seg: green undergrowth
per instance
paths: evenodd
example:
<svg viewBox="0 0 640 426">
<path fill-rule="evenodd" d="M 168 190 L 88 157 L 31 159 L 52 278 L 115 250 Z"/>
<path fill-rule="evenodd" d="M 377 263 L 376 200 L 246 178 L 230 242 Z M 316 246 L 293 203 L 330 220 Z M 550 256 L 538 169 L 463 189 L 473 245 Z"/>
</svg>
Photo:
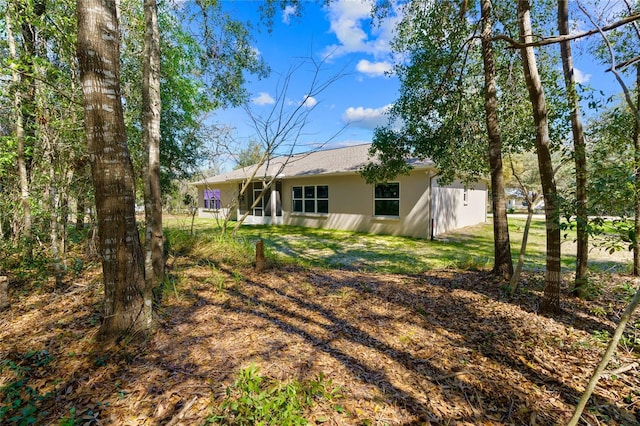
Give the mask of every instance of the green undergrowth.
<svg viewBox="0 0 640 426">
<path fill-rule="evenodd" d="M 41 393 L 34 385 L 32 378 L 39 376 L 41 372 L 53 359 L 46 350 L 28 352 L 15 360 L 0 360 L 0 372 L 10 378 L 0 386 L 0 424 L 13 425 L 27 425 L 36 424 L 46 414 L 40 410 L 40 403 L 50 395 Z"/>
<path fill-rule="evenodd" d="M 259 374 L 259 370 L 254 364 L 247 368 L 240 371 L 232 386 L 226 387 L 226 395 L 223 401 L 212 409 L 213 413 L 206 421 L 211 424 L 244 426 L 255 425 L 275 425 L 284 426 L 305 425 L 309 423 L 304 416 L 306 411 L 317 403 L 326 402 L 332 403 L 341 397 L 339 389 L 335 386 L 321 374 L 314 379 L 301 381 L 294 379 L 287 382 L 281 382 Z M 341 405 L 333 404 L 332 409 L 341 412 Z M 315 420 L 322 423 L 322 417 Z"/>
<path fill-rule="evenodd" d="M 54 281 L 56 267 L 54 262 L 49 243 L 45 244 L 41 242 L 48 242 L 49 235 L 37 235 L 36 240 L 40 243 L 31 245 L 31 255 L 27 256 L 26 242 L 22 240 L 16 242 L 0 239 L 0 275 L 8 274 L 13 287 L 24 293 L 31 291 L 40 291 L 49 289 L 49 285 Z M 67 230 L 65 245 L 65 251 L 60 257 L 58 267 L 63 278 L 75 278 L 82 274 L 85 270 L 98 264 L 99 259 L 94 255 L 87 254 L 87 249 L 90 232 L 89 228 L 77 230 L 71 225 Z"/>
<path fill-rule="evenodd" d="M 165 250 L 167 255 L 172 256 L 185 256 L 190 257 L 196 260 L 200 263 L 225 263 L 232 264 L 236 266 L 249 266 L 254 262 L 255 254 L 255 241 L 258 239 L 253 239 L 242 237 L 234 238 L 229 234 L 223 234 L 219 231 L 215 230 L 199 231 L 193 235 L 178 228 L 171 228 L 169 227 L 165 229 Z"/>
</svg>

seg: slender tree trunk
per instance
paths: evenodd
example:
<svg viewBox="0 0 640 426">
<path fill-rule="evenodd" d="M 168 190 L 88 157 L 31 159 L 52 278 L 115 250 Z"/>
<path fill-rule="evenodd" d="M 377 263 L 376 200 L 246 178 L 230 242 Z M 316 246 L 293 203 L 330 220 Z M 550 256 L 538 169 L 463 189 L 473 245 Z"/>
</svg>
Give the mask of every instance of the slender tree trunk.
<svg viewBox="0 0 640 426">
<path fill-rule="evenodd" d="M 636 97 L 635 102 L 624 80 L 620 74 L 615 58 L 613 49 L 609 40 L 600 27 L 598 27 L 603 40 L 608 47 L 611 58 L 611 66 L 610 70 L 615 76 L 623 91 L 625 100 L 634 115 L 634 131 L 633 135 L 634 151 L 634 158 L 633 163 L 635 184 L 634 182 L 634 238 L 632 242 L 633 252 L 633 275 L 637 277 L 640 273 L 640 109 L 640 65 L 636 64 Z M 635 21 L 632 24 L 638 37 L 640 37 L 640 29 Z M 624 1 L 630 13 L 632 13 L 632 6 L 630 2 Z M 578 7 L 588 16 L 583 7 L 578 3 Z"/>
<path fill-rule="evenodd" d="M 588 401 L 596 386 L 599 379 L 616 349 L 619 341 L 624 331 L 626 326 L 637 307 L 640 302 L 640 285 L 639 287 L 637 278 L 635 283 L 637 288 L 636 293 L 622 315 L 609 344 L 600 362 L 594 372 L 588 384 L 575 409 L 573 416 L 567 425 L 572 426 L 577 425 L 583 411 Z"/>
<path fill-rule="evenodd" d="M 90 161 L 94 186 L 99 238 L 99 248 L 102 261 L 105 296 L 104 320 L 99 335 L 106 339 L 149 329 L 152 322 L 152 296 L 145 285 L 144 268 L 144 259 L 135 219 L 135 201 L 133 169 L 127 145 L 119 79 L 120 75 L 119 35 L 116 0 L 77 0 L 78 37 L 77 53 L 84 99 L 85 123 Z"/>
<path fill-rule="evenodd" d="M 25 238 L 27 245 L 27 257 L 32 258 L 33 236 L 33 220 L 30 206 L 31 196 L 30 191 L 32 159 L 36 138 L 36 95 L 35 74 L 37 31 L 31 20 L 22 18 L 21 35 L 23 43 L 21 65 L 25 68 L 20 74 L 22 98 L 21 112 L 22 116 L 23 138 L 22 150 L 19 154 L 19 170 L 23 209 L 25 216 Z M 43 0 L 37 0 L 32 3 L 34 16 L 40 16 L 45 12 Z M 25 5 L 18 3 L 20 12 L 27 14 Z"/>
<path fill-rule="evenodd" d="M 156 0 L 144 0 L 145 26 L 142 97 L 143 101 L 143 138 L 147 159 L 145 163 L 146 170 L 143 177 L 144 183 L 146 230 L 145 247 L 145 273 L 148 281 L 147 285 L 153 288 L 161 284 L 164 278 L 163 234 L 162 223 L 162 206 L 160 180 L 160 115 L 161 111 L 160 88 L 160 62 L 159 33 Z"/>
<path fill-rule="evenodd" d="M 237 208 L 240 197 L 244 196 L 250 187 L 259 168 L 268 161 L 270 153 L 269 147 L 267 147 L 260 160 L 253 168 L 252 172 L 247 176 L 243 182 L 236 201 L 231 205 L 223 223 L 222 230 L 222 235 L 226 235 L 227 226 L 232 214 L 232 209 Z M 232 232 L 232 238 L 236 236 L 237 232 L 244 221 L 250 214 L 253 209 L 262 198 L 263 194 L 271 185 L 277 175 L 284 169 L 284 165 L 282 165 L 277 173 L 274 173 L 273 176 L 267 184 L 263 186 L 263 191 L 260 193 L 258 198 L 254 200 L 247 210 L 237 221 Z"/>
<path fill-rule="evenodd" d="M 576 182 L 577 253 L 576 258 L 576 269 L 574 285 L 572 293 L 577 296 L 580 288 L 584 283 L 587 277 L 588 271 L 588 225 L 587 204 L 588 200 L 587 191 L 587 176 L 586 147 L 577 92 L 572 58 L 571 41 L 560 41 L 563 70 L 569 108 L 573 138 Z M 559 0 L 558 5 L 558 20 L 559 34 L 564 35 L 569 35 L 569 23 L 568 0 Z"/>
<path fill-rule="evenodd" d="M 526 253 L 526 249 L 528 241 L 528 237 L 532 220 L 532 217 L 534 212 L 533 208 L 532 203 L 529 203 L 528 208 L 527 216 L 523 233 L 522 241 L 517 264 L 513 276 L 511 277 L 510 284 L 511 289 L 510 294 L 512 298 L 515 294 L 519 284 L 519 279 L 522 271 Z"/>
<path fill-rule="evenodd" d="M 533 206 L 537 203 L 538 197 L 536 194 L 531 192 L 523 182 L 521 178 L 516 171 L 513 161 L 513 159 L 510 155 L 510 164 L 513 175 L 518 183 L 527 203 L 527 216 L 524 230 L 517 264 L 513 276 L 511 277 L 510 284 L 511 289 L 510 296 L 513 297 L 516 293 L 519 285 L 519 281 L 525 258 L 529 232 L 534 212 Z"/>
<path fill-rule="evenodd" d="M 62 282 L 64 268 L 61 260 L 60 249 L 60 237 L 58 211 L 60 204 L 60 199 L 55 176 L 55 169 L 53 159 L 51 161 L 49 180 L 50 225 L 51 252 L 53 259 L 53 264 L 55 275 L 56 285 L 60 285 Z"/>
<path fill-rule="evenodd" d="M 27 140 L 26 142 L 23 96 L 23 91 L 22 80 L 17 69 L 17 65 L 19 59 L 13 31 L 11 11 L 7 6 L 6 15 L 6 29 L 10 56 L 14 62 L 11 67 L 12 69 L 12 81 L 14 88 L 13 105 L 15 113 L 15 129 L 17 145 L 17 159 L 18 175 L 20 187 L 20 200 L 23 230 L 22 228 L 21 235 L 26 244 L 25 258 L 32 259 L 32 224 L 30 204 L 29 183 L 26 150 Z"/>
<path fill-rule="evenodd" d="M 60 171 L 65 167 L 56 153 L 61 150 L 58 143 L 59 139 L 48 125 L 49 121 L 45 115 L 48 111 L 47 98 L 44 92 L 43 82 L 46 72 L 35 58 L 30 64 L 31 73 L 33 116 L 38 115 L 38 144 L 42 158 L 48 162 L 49 174 L 43 193 L 48 201 L 50 250 L 56 285 L 61 285 L 65 269 L 62 258 L 64 251 L 64 239 L 62 223 L 66 220 L 63 198 L 66 174 Z M 40 37 L 36 37 L 35 29 L 30 25 L 23 25 L 23 32 L 29 34 L 22 37 L 30 40 L 33 57 L 42 57 L 47 55 L 43 52 L 46 42 Z M 35 2 L 35 7 L 38 14 L 45 13 L 45 1 Z M 32 131 L 34 140 L 36 134 L 35 119 L 33 117 Z M 43 199 L 43 205 L 47 206 L 47 202 Z"/>
<path fill-rule="evenodd" d="M 84 229 L 87 209 L 88 206 L 85 188 L 86 182 L 86 159 L 84 157 L 76 159 L 74 167 L 76 171 L 76 179 L 78 187 L 74 188 L 74 194 L 76 198 L 76 214 L 75 218 L 76 226 L 76 230 L 80 230 Z"/>
<path fill-rule="evenodd" d="M 84 229 L 85 209 L 86 211 L 85 200 L 84 198 L 80 193 L 76 201 L 77 202 L 76 209 L 76 230 L 79 230 Z"/>
<path fill-rule="evenodd" d="M 633 241 L 633 276 L 640 276 L 640 112 L 636 110 L 634 125 L 634 132 L 633 137 L 634 141 L 634 173 L 635 177 L 634 196 L 634 222 L 635 238 Z M 640 106 L 640 65 L 636 65 L 636 105 L 638 109 Z"/>
<path fill-rule="evenodd" d="M 546 266 L 544 294 L 540 307 L 541 312 L 548 313 L 560 313 L 560 286 L 561 276 L 560 249 L 561 239 L 557 193 L 551 156 L 547 109 L 546 102 L 538 70 L 533 47 L 523 47 L 521 51 L 525 77 L 533 110 L 533 115 L 536 131 L 536 148 L 545 205 L 546 233 Z M 518 21 L 521 42 L 528 43 L 533 41 L 530 17 L 530 5 L 528 0 L 518 0 Z"/>
<path fill-rule="evenodd" d="M 260 193 L 249 207 L 245 213 L 238 219 L 236 224 L 232 232 L 232 237 L 235 238 L 237 233 L 239 229 L 242 224 L 251 213 L 261 200 L 264 200 L 264 197 L 267 191 L 271 189 L 277 177 L 284 168 L 289 160 L 287 160 L 273 176 L 267 182 L 263 183 L 263 187 Z M 247 186 L 245 185 L 243 188 L 242 194 Z M 249 180 L 246 182 L 250 182 Z"/>
<path fill-rule="evenodd" d="M 482 16 L 482 52 L 484 67 L 485 91 L 485 110 L 486 124 L 489 142 L 489 160 L 491 176 L 494 242 L 494 274 L 508 281 L 513 273 L 513 267 L 508 226 L 506 202 L 505 198 L 501 135 L 498 121 L 494 55 L 492 41 L 492 7 L 491 0 L 482 0 L 482 6 L 481 10 Z"/>
<path fill-rule="evenodd" d="M 64 262 L 66 266 L 67 240 L 68 231 L 69 213 L 69 205 L 68 194 L 65 189 L 62 193 L 60 199 L 61 210 L 60 219 L 61 230 L 60 235 L 60 245 L 61 255 L 63 259 L 63 264 Z"/>
</svg>

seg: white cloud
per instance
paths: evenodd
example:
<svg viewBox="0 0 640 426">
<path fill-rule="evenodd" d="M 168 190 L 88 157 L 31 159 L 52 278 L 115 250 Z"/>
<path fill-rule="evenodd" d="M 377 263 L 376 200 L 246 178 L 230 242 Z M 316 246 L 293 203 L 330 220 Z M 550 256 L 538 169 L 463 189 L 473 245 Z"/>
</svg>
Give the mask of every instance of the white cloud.
<svg viewBox="0 0 640 426">
<path fill-rule="evenodd" d="M 369 129 L 374 129 L 377 127 L 388 125 L 389 119 L 387 114 L 392 105 L 391 104 L 378 108 L 349 107 L 343 114 L 342 118 L 345 123 L 350 123 L 358 127 Z"/>
<path fill-rule="evenodd" d="M 285 103 L 285 105 L 290 106 L 303 106 L 307 108 L 313 108 L 318 103 L 317 99 L 311 96 L 307 95 L 305 95 L 302 100 L 298 101 L 298 100 L 287 99 Z"/>
<path fill-rule="evenodd" d="M 288 25 L 290 22 L 291 16 L 295 15 L 297 12 L 297 7 L 292 5 L 287 5 L 284 10 L 283 13 L 282 18 L 282 22 Z"/>
<path fill-rule="evenodd" d="M 358 71 L 372 77 L 384 76 L 386 74 L 392 72 L 392 64 L 386 61 L 378 62 L 371 62 L 365 59 L 361 59 L 358 63 L 356 67 L 357 71 Z"/>
<path fill-rule="evenodd" d="M 325 8 L 330 25 L 330 32 L 335 34 L 339 43 L 326 47 L 324 56 L 339 56 L 349 53 L 359 52 L 371 54 L 376 57 L 390 52 L 390 41 L 393 36 L 393 32 L 400 18 L 400 8 L 394 4 L 390 13 L 379 25 L 371 25 L 371 13 L 373 0 L 334 0 Z"/>
<path fill-rule="evenodd" d="M 302 103 L 303 106 L 307 108 L 313 108 L 318 102 L 314 97 L 306 95 Z"/>
<path fill-rule="evenodd" d="M 579 69 L 574 67 L 573 70 L 575 81 L 576 83 L 580 84 L 584 84 L 589 82 L 592 76 L 592 74 L 588 74 Z M 562 68 L 558 68 L 559 73 L 563 73 L 563 72 Z"/>
<path fill-rule="evenodd" d="M 583 84 L 588 82 L 591 78 L 591 74 L 586 74 L 577 68 L 574 68 L 574 75 L 576 83 Z"/>
<path fill-rule="evenodd" d="M 171 2 L 173 7 L 178 7 L 176 8 L 180 9 L 184 8 L 188 0 L 172 0 Z"/>
<path fill-rule="evenodd" d="M 330 29 L 336 36 L 340 44 L 347 52 L 358 51 L 362 51 L 365 47 L 368 37 L 367 33 L 363 30 L 363 21 L 369 18 L 372 5 L 368 2 L 356 1 L 332 1 L 328 7 L 328 12 L 330 23 Z"/>
<path fill-rule="evenodd" d="M 260 92 L 257 97 L 252 98 L 252 103 L 256 105 L 271 105 L 275 104 L 275 100 L 271 95 L 266 92 Z"/>
</svg>

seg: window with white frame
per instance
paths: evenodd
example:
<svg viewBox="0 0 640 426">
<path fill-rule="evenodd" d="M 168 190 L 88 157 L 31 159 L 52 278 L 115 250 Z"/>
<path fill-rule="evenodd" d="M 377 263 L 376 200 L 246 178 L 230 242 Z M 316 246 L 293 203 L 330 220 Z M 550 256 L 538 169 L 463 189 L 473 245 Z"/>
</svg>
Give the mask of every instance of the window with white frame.
<svg viewBox="0 0 640 426">
<path fill-rule="evenodd" d="M 221 207 L 220 189 L 205 189 L 203 197 L 204 199 L 204 209 L 210 209 L 219 210 Z"/>
<path fill-rule="evenodd" d="M 374 216 L 394 216 L 396 217 L 400 215 L 400 193 L 399 182 L 393 183 L 381 183 L 375 185 L 374 194 Z"/>
<path fill-rule="evenodd" d="M 315 213 L 328 213 L 328 185 L 307 185 L 305 186 L 293 186 L 292 191 L 292 212 Z"/>
</svg>

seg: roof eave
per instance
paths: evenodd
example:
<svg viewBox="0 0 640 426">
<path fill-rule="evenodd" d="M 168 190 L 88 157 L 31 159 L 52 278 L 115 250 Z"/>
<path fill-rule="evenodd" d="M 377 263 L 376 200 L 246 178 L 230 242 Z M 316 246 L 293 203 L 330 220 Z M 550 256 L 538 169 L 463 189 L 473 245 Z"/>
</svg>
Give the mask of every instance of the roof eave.
<svg viewBox="0 0 640 426">
<path fill-rule="evenodd" d="M 360 169 L 353 171 L 342 171 L 325 173 L 305 174 L 285 175 L 287 174 L 282 175 L 279 179 L 284 180 L 289 180 L 299 178 L 328 177 L 333 177 L 358 175 L 362 169 Z M 191 183 L 188 184 L 198 186 L 204 186 L 213 184 L 234 183 L 240 183 L 249 177 L 245 177 L 243 178 L 234 178 L 222 180 L 202 181 Z M 412 166 L 412 170 L 421 171 L 433 170 L 436 166 L 421 164 L 423 165 Z M 254 180 L 265 180 L 273 178 L 270 175 L 262 176 L 252 178 Z"/>
</svg>

